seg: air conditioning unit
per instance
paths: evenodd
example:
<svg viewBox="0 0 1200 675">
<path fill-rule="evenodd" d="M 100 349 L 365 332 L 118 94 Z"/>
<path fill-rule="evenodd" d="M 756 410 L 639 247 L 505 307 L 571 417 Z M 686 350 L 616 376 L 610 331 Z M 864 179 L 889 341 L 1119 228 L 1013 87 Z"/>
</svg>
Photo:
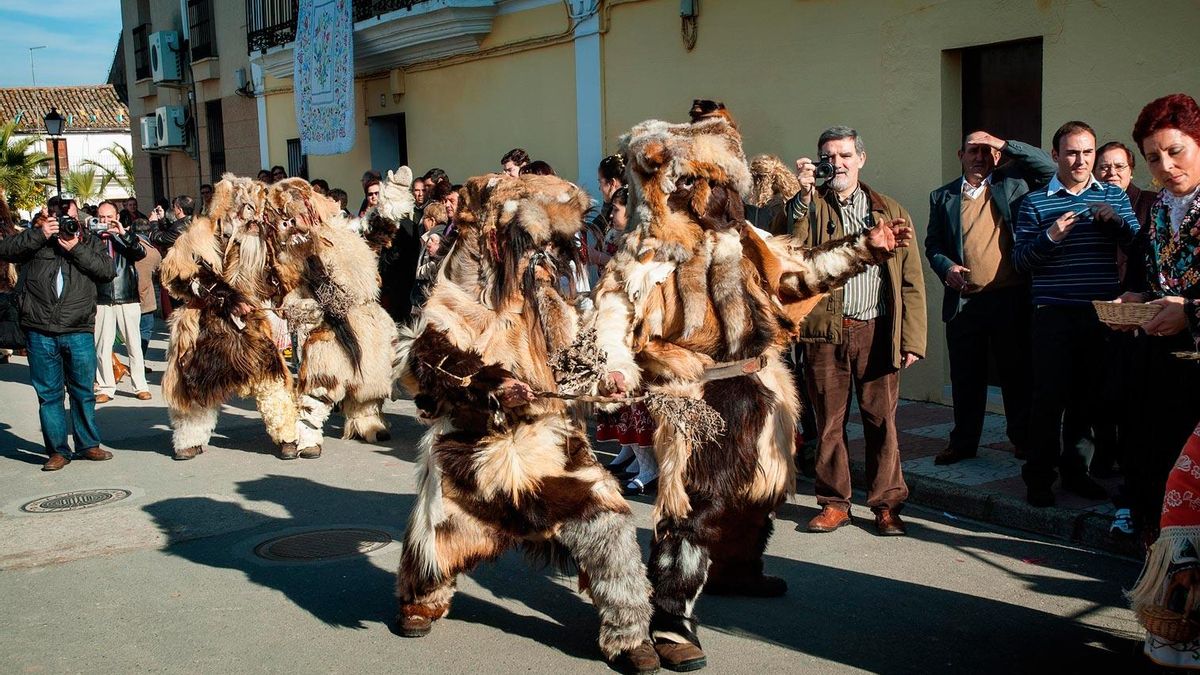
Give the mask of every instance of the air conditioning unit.
<svg viewBox="0 0 1200 675">
<path fill-rule="evenodd" d="M 157 108 L 155 114 L 156 139 L 158 148 L 180 148 L 186 146 L 186 116 L 184 106 L 163 106 Z"/>
<path fill-rule="evenodd" d="M 153 80 L 156 83 L 179 82 L 182 78 L 182 73 L 180 53 L 180 39 L 177 31 L 158 31 L 150 34 L 148 39 L 150 62 Z"/>
<path fill-rule="evenodd" d="M 141 144 L 141 149 L 154 149 L 158 147 L 157 128 L 157 115 L 149 115 L 140 118 Z"/>
</svg>

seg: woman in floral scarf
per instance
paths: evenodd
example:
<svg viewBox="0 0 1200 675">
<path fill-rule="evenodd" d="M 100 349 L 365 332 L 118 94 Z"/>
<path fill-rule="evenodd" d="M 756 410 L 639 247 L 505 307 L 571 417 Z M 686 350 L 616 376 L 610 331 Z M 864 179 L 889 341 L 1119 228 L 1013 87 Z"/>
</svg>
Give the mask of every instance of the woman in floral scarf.
<svg viewBox="0 0 1200 675">
<path fill-rule="evenodd" d="M 1200 333 L 1200 107 L 1192 97 L 1178 93 L 1152 101 L 1141 111 L 1132 133 L 1156 181 L 1164 187 L 1152 211 L 1149 255 L 1147 263 L 1151 291 L 1147 294 L 1126 294 L 1121 301 L 1145 301 L 1162 306 L 1157 315 L 1140 327 L 1150 336 L 1152 354 L 1146 380 L 1154 386 L 1154 416 L 1147 420 L 1144 451 L 1133 468 L 1138 475 L 1135 496 L 1147 516 L 1151 502 L 1162 506 L 1158 512 L 1161 531 L 1150 551 L 1141 579 L 1131 595 L 1135 608 L 1148 627 L 1146 653 L 1157 662 L 1170 666 L 1200 668 L 1200 623 L 1194 637 L 1162 635 L 1162 627 L 1144 619 L 1155 608 L 1170 610 L 1200 620 L 1200 435 L 1200 412 L 1193 389 L 1200 380 L 1200 362 L 1196 359 Z"/>
</svg>

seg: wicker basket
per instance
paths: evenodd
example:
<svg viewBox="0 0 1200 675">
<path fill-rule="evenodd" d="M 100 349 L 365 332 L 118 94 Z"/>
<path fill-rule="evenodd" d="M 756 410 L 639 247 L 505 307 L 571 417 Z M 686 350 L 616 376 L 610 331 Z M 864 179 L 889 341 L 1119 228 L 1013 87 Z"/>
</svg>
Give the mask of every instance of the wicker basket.
<svg viewBox="0 0 1200 675">
<path fill-rule="evenodd" d="M 1139 622 L 1147 631 L 1169 642 L 1176 643 L 1185 643 L 1193 641 L 1200 636 L 1200 624 L 1184 615 L 1161 606 L 1147 606 L 1141 608 L 1137 614 Z"/>
<path fill-rule="evenodd" d="M 1093 305 L 1101 322 L 1111 325 L 1126 326 L 1140 326 L 1156 316 L 1161 309 L 1161 305 L 1146 303 L 1121 303 L 1106 301 L 1093 301 Z"/>
</svg>

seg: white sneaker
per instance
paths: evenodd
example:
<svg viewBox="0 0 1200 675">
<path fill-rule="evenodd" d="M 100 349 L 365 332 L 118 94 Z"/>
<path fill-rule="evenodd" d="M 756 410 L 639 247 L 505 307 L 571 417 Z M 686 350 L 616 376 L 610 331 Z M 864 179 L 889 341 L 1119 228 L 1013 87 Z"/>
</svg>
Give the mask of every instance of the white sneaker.
<svg viewBox="0 0 1200 675">
<path fill-rule="evenodd" d="M 1135 532 L 1132 519 L 1131 510 L 1127 508 L 1120 508 L 1115 511 L 1113 520 L 1110 526 L 1110 535 L 1130 537 Z"/>
</svg>

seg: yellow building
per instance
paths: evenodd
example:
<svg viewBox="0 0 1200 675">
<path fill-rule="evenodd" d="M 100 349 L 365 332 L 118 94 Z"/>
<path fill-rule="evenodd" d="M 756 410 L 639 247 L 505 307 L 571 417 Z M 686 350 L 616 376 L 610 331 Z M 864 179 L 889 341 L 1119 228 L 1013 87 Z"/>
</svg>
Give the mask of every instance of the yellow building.
<svg viewBox="0 0 1200 675">
<path fill-rule="evenodd" d="M 217 83 L 204 82 L 205 97 L 223 97 L 227 167 L 240 173 L 277 164 L 348 190 L 356 205 L 361 172 L 407 163 L 420 172 L 439 165 L 455 180 L 498 168 L 502 153 L 521 146 L 568 178 L 593 187 L 596 165 L 628 127 L 648 117 L 682 121 L 693 98 L 723 99 L 740 123 L 747 154 L 770 152 L 789 160 L 812 154 L 819 131 L 834 124 L 852 125 L 861 132 L 869 157 L 863 180 L 902 202 L 917 220 L 918 240 L 923 239 L 929 192 L 960 173 L 955 154 L 965 127 L 980 127 L 1046 146 L 1057 125 L 1070 119 L 1086 119 L 1106 140 L 1125 140 L 1141 105 L 1165 93 L 1200 90 L 1200 67 L 1189 49 L 1200 20 L 1200 4 L 1194 1 L 1076 0 L 684 0 L 355 0 L 356 145 L 345 155 L 301 157 L 290 81 L 295 18 L 292 0 L 213 1 L 220 53 Z M 948 366 L 940 318 L 941 284 L 929 273 L 930 354 L 901 379 L 906 397 L 948 402 Z M 128 31 L 140 5 L 174 6 L 178 23 L 180 1 L 128 0 L 122 4 Z M 238 97 L 233 74 L 249 53 L 249 98 Z M 172 157 L 172 179 L 188 180 L 188 170 Z M 256 129 L 229 130 L 234 119 L 258 121 Z M 1141 165 L 1134 180 L 1147 182 Z"/>
</svg>

